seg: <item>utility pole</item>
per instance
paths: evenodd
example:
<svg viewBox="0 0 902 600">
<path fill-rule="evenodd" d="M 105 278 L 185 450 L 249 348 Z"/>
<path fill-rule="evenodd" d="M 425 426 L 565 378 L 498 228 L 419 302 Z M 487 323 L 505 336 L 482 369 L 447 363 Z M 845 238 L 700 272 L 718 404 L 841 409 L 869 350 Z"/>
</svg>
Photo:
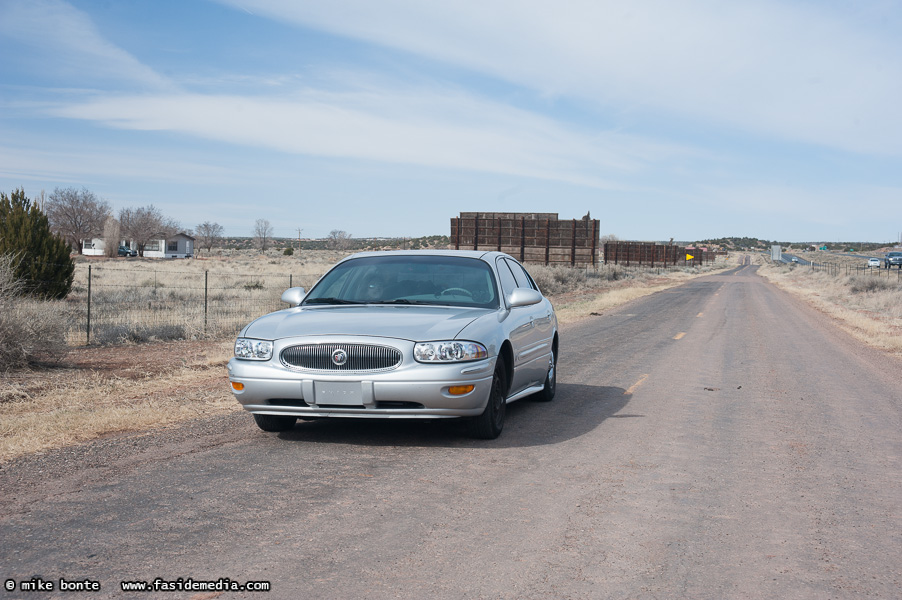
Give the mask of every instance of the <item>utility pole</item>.
<svg viewBox="0 0 902 600">
<path fill-rule="evenodd" d="M 301 236 L 302 228 L 297 228 L 298 234 L 298 253 L 300 256 L 301 248 Z"/>
</svg>

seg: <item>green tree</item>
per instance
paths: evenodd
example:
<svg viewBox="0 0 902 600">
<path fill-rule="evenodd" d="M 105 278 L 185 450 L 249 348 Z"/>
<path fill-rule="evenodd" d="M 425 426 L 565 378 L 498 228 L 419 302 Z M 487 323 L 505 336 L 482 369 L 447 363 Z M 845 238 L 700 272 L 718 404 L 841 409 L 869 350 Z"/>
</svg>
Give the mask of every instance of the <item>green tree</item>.
<svg viewBox="0 0 902 600">
<path fill-rule="evenodd" d="M 9 196 L 0 191 L 0 255 L 14 256 L 15 266 L 14 278 L 22 280 L 27 294 L 50 299 L 63 299 L 70 291 L 74 274 L 74 265 L 67 242 L 52 232 L 46 215 L 26 197 L 23 189 L 17 189 Z"/>
</svg>

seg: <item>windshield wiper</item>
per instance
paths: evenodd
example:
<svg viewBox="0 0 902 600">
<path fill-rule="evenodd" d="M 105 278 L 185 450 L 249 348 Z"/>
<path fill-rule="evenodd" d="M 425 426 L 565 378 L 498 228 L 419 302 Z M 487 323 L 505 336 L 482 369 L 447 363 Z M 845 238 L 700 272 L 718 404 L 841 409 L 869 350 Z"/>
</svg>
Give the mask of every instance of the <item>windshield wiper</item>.
<svg viewBox="0 0 902 600">
<path fill-rule="evenodd" d="M 379 301 L 369 302 L 369 304 L 388 305 L 392 304 L 413 305 L 440 305 L 442 306 L 449 304 L 440 302 L 433 301 L 413 300 L 405 299 L 395 299 L 397 300 L 383 301 Z"/>
<path fill-rule="evenodd" d="M 331 297 L 326 297 L 324 298 L 314 298 L 304 301 L 303 304 L 334 304 L 338 305 L 353 304 L 363 304 L 362 302 L 356 301 L 347 300 L 339 298 Z"/>
</svg>

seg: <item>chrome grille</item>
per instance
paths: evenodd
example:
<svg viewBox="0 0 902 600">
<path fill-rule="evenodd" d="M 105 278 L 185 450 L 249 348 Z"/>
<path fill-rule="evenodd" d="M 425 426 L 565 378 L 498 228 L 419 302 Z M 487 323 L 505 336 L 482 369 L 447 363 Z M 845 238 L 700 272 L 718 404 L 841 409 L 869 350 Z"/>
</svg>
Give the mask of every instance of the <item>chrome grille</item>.
<svg viewBox="0 0 902 600">
<path fill-rule="evenodd" d="M 282 350 L 280 355 L 282 363 L 289 367 L 325 371 L 373 371 L 388 370 L 396 367 L 401 361 L 402 356 L 400 351 L 392 347 L 363 344 L 302 344 L 288 347 Z M 336 364 L 332 359 L 333 353 L 343 349 L 347 358 L 345 364 Z"/>
</svg>

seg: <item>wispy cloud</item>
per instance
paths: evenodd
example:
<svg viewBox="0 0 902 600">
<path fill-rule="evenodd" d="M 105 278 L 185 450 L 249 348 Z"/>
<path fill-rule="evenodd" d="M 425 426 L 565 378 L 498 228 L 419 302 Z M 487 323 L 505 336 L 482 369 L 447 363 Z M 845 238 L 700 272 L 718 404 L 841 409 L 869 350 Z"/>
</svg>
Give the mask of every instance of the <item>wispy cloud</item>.
<svg viewBox="0 0 902 600">
<path fill-rule="evenodd" d="M 881 35 L 881 28 L 864 29 L 818 5 L 789 6 L 782 2 L 727 3 L 697 0 L 676 3 L 663 0 L 624 2 L 613 0 L 571 0 L 563 3 L 538 0 L 467 1 L 440 3 L 411 0 L 338 0 L 330 2 L 299 3 L 292 0 L 221 0 L 271 18 L 386 46 L 480 72 L 547 94 L 578 97 L 604 108 L 630 106 L 777 139 L 819 144 L 856 152 L 902 154 L 902 112 L 896 107 L 902 94 L 902 39 Z M 870 18 L 879 23 L 879 12 Z"/>
<path fill-rule="evenodd" d="M 189 159 L 184 155 L 174 158 L 169 158 L 150 151 L 118 148 L 107 146 L 99 147 L 83 144 L 78 147 L 55 147 L 50 149 L 21 145 L 12 146 L 0 145 L 0 177 L 13 178 L 21 184 L 28 182 L 58 182 L 65 185 L 78 184 L 87 186 L 89 182 L 108 177 L 127 179 L 135 178 L 144 181 L 168 181 L 183 184 L 218 184 L 240 178 L 226 167 Z"/>
<path fill-rule="evenodd" d="M 350 92 L 306 91 L 286 98 L 188 94 L 101 97 L 91 101 L 59 107 L 50 111 L 54 116 L 93 121 L 111 127 L 136 130 L 172 131 L 212 140 L 316 156 L 348 158 L 533 177 L 609 189 L 619 187 L 615 176 L 642 170 L 651 160 L 659 164 L 693 155 L 695 151 L 688 148 L 649 141 L 640 137 L 601 131 L 579 133 L 552 120 L 466 94 L 391 87 Z"/>
<path fill-rule="evenodd" d="M 58 0 L 4 0 L 0 5 L 0 36 L 21 46 L 30 47 L 29 60 L 40 60 L 41 76 L 58 81 L 67 80 L 76 85 L 87 87 L 103 84 L 133 87 L 137 85 L 144 89 L 171 89 L 173 84 L 127 52 L 106 40 L 100 33 L 89 16 L 65 2 Z"/>
</svg>

